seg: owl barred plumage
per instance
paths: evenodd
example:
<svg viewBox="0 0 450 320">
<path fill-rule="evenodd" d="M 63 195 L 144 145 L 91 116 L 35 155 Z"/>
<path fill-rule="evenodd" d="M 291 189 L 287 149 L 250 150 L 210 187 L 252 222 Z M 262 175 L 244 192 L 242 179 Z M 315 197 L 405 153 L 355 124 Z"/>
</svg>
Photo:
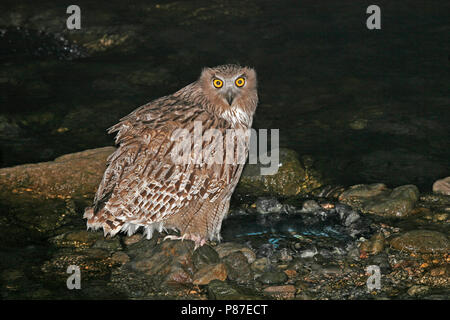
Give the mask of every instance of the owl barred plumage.
<svg viewBox="0 0 450 320">
<path fill-rule="evenodd" d="M 230 199 L 240 177 L 247 154 L 253 116 L 258 102 L 256 76 L 254 69 L 233 65 L 225 65 L 203 69 L 199 79 L 171 95 L 157 99 L 138 108 L 109 129 L 108 133 L 117 132 L 116 138 L 117 150 L 107 159 L 107 167 L 94 199 L 94 206 L 86 209 L 84 214 L 88 228 L 104 228 L 104 234 L 113 236 L 121 230 L 131 235 L 142 225 L 147 238 L 151 238 L 154 230 L 174 229 L 180 231 L 180 237 L 170 236 L 171 239 L 183 238 L 195 241 L 197 246 L 202 245 L 208 240 L 220 239 L 220 232 L 222 221 L 229 209 Z"/>
</svg>

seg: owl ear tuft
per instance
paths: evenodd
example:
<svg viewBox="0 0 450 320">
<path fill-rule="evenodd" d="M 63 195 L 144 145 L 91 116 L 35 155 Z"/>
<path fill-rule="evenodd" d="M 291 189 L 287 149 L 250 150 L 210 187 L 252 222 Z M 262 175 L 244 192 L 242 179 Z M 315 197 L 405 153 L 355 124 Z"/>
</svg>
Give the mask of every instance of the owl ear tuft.
<svg viewBox="0 0 450 320">
<path fill-rule="evenodd" d="M 206 76 L 211 76 L 214 72 L 214 70 L 213 69 L 208 67 L 204 67 L 202 70 L 200 77 L 201 78 L 205 77 Z"/>
</svg>

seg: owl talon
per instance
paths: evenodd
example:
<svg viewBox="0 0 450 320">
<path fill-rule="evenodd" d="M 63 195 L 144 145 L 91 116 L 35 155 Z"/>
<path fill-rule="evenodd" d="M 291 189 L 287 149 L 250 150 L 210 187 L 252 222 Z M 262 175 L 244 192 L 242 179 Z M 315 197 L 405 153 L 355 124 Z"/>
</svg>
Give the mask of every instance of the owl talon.
<svg viewBox="0 0 450 320">
<path fill-rule="evenodd" d="M 186 237 L 186 235 L 180 236 L 171 235 L 167 235 L 163 240 L 165 241 L 166 239 L 171 240 L 179 240 L 183 241 Z"/>
<path fill-rule="evenodd" d="M 194 241 L 195 245 L 195 246 L 194 250 L 206 244 L 206 239 L 198 235 L 190 234 L 184 234 L 183 236 L 169 235 L 165 236 L 163 240 L 167 240 L 165 239 L 172 240 L 179 240 L 183 241 L 185 239 Z"/>
</svg>

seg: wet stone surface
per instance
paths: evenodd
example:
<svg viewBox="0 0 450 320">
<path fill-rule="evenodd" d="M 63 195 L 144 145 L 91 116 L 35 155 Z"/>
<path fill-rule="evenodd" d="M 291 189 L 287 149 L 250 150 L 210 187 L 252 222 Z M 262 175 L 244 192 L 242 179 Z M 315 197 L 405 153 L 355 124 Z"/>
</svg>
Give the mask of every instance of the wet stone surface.
<svg viewBox="0 0 450 320">
<path fill-rule="evenodd" d="M 273 198 L 269 201 L 275 208 L 291 206 L 290 213 L 273 210 L 268 206 L 261 209 L 257 202 L 268 201 L 266 197 L 233 209 L 223 224 L 221 243 L 212 242 L 195 250 L 192 241 L 163 240 L 165 234 L 157 234 L 149 241 L 138 233 L 132 236 L 120 234 L 113 238 L 104 238 L 101 232 L 84 231 L 84 226 L 61 229 L 61 234 L 50 237 L 39 247 L 29 246 L 12 254 L 3 250 L 0 254 L 19 263 L 19 268 L 4 264 L 1 275 L 4 285 L 1 290 L 2 297 L 6 299 L 17 297 L 48 299 L 110 298 L 157 299 L 396 299 L 425 299 L 437 296 L 448 297 L 449 273 L 448 238 L 442 231 L 410 229 L 418 223 L 427 223 L 430 229 L 434 221 L 416 218 L 429 215 L 431 211 L 425 211 L 401 220 L 389 221 L 375 215 L 363 214 L 356 208 L 333 199 L 321 198 L 292 199 L 288 201 Z M 66 288 L 68 265 L 80 266 L 83 290 L 73 291 Z M 380 290 L 367 291 L 367 267 L 376 265 L 380 268 L 383 286 Z M 420 201 L 421 208 L 436 206 L 436 197 L 423 196 Z M 32 251 L 38 258 L 31 262 L 26 259 Z M 25 295 L 23 290 L 34 287 Z M 439 197 L 441 205 L 447 203 Z M 411 226 L 405 229 L 408 220 Z"/>
</svg>

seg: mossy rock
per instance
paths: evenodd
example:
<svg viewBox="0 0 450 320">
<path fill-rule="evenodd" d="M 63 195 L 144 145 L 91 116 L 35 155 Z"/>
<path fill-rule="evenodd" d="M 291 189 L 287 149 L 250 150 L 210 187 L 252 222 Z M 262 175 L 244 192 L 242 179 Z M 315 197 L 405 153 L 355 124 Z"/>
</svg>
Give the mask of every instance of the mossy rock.
<svg viewBox="0 0 450 320">
<path fill-rule="evenodd" d="M 408 185 L 400 186 L 392 190 L 388 188 L 384 184 L 378 183 L 377 184 L 365 185 L 356 185 L 343 192 L 339 197 L 340 201 L 349 205 L 356 207 L 364 213 L 368 213 L 388 217 L 397 217 L 399 218 L 411 215 L 420 195 L 417 187 L 413 185 Z"/>
<path fill-rule="evenodd" d="M 275 174 L 269 175 L 261 175 L 261 169 L 270 167 L 268 165 L 254 164 L 247 164 L 243 171 L 241 178 L 236 189 L 236 194 L 256 196 L 270 195 L 285 196 L 291 196 L 308 193 L 317 188 L 323 185 L 320 174 L 312 168 L 312 163 L 311 159 L 304 157 L 303 164 L 299 159 L 298 155 L 295 151 L 288 149 L 280 148 L 279 153 L 279 165 L 278 170 Z"/>
</svg>

